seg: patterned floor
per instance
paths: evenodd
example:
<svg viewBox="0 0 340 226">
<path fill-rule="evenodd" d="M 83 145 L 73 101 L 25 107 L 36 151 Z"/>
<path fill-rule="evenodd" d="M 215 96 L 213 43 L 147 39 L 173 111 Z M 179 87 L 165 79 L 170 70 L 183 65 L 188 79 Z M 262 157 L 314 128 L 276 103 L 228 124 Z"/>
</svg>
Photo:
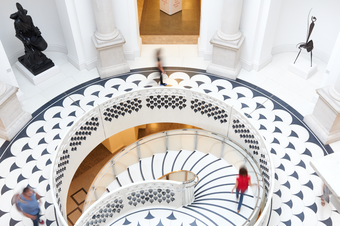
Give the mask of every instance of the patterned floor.
<svg viewBox="0 0 340 226">
<path fill-rule="evenodd" d="M 175 87 L 182 87 L 206 93 L 224 101 L 247 114 L 263 135 L 270 146 L 276 169 L 275 193 L 272 202 L 273 206 L 269 225 L 306 225 L 311 226 L 338 225 L 340 221 L 340 215 L 332 205 L 321 206 L 320 201 L 322 182 L 309 165 L 310 160 L 333 152 L 329 146 L 324 147 L 310 131 L 302 121 L 302 116 L 287 104 L 276 97 L 258 87 L 241 80 L 232 81 L 208 74 L 204 71 L 184 68 L 167 68 L 168 77 L 165 82 Z M 22 216 L 11 204 L 11 197 L 28 184 L 33 187 L 44 197 L 41 210 L 46 220 L 46 225 L 57 225 L 48 182 L 52 156 L 58 143 L 74 120 L 95 105 L 97 101 L 101 101 L 122 93 L 157 85 L 157 75 L 154 68 L 146 68 L 133 71 L 115 78 L 101 80 L 95 79 L 72 89 L 58 96 L 35 112 L 31 121 L 11 142 L 5 142 L 0 151 L 0 189 L 1 193 L 0 202 L 0 225 L 21 226 L 28 226 L 32 225 L 30 220 Z M 189 225 L 196 225 L 191 221 Z"/>
</svg>

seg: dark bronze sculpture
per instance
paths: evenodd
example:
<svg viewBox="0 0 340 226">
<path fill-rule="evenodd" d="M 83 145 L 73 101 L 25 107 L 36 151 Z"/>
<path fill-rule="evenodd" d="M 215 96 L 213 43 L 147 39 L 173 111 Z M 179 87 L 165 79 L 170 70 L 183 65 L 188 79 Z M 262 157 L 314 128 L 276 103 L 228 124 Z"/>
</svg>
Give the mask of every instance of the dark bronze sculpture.
<svg viewBox="0 0 340 226">
<path fill-rule="evenodd" d="M 37 75 L 42 72 L 54 66 L 54 63 L 41 52 L 47 48 L 47 44 L 41 35 L 40 30 L 36 27 L 34 25 L 31 17 L 27 15 L 27 10 L 23 9 L 20 3 L 15 3 L 18 10 L 17 12 L 10 15 L 11 19 L 15 20 L 14 25 L 16 32 L 16 37 L 23 42 L 25 50 L 25 55 L 18 58 L 18 61 L 26 67 L 33 75 Z"/>
<path fill-rule="evenodd" d="M 313 40 L 309 40 L 310 37 L 312 32 L 315 25 L 315 21 L 317 20 L 315 16 L 310 17 L 310 13 L 312 9 L 309 12 L 307 20 L 307 35 L 306 42 L 302 42 L 297 44 L 297 46 L 300 50 L 294 62 L 295 65 L 295 63 L 298 58 L 300 54 L 302 49 L 306 49 L 308 53 L 309 51 L 311 55 L 311 68 L 312 66 L 312 51 L 314 47 L 313 42 Z M 309 17 L 311 18 L 311 23 L 308 29 Z"/>
</svg>

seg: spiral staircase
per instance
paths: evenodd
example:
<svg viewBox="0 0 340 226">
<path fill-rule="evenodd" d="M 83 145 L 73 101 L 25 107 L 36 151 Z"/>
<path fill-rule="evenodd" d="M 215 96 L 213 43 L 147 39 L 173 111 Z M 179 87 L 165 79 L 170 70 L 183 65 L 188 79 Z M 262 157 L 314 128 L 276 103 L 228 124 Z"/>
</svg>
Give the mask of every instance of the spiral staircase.
<svg viewBox="0 0 340 226">
<path fill-rule="evenodd" d="M 136 163 L 130 165 L 129 160 L 136 159 L 136 152 L 131 151 L 126 153 L 120 161 L 129 166 L 124 169 L 123 164 L 112 164 L 113 160 L 98 174 L 99 179 L 95 184 L 95 189 L 89 193 L 85 204 L 84 211 L 101 196 L 103 196 L 132 184 L 146 181 L 151 183 L 166 174 L 176 171 L 190 171 L 197 175 L 199 179 L 195 185 L 194 190 L 194 200 L 191 204 L 175 209 L 167 207 L 167 203 L 172 202 L 170 194 L 163 198 L 160 194 L 158 199 L 156 189 L 145 189 L 141 195 L 132 193 L 128 198 L 130 200 L 129 204 L 135 206 L 139 204 L 153 201 L 164 204 L 164 206 L 155 208 L 139 208 L 138 211 L 132 211 L 114 220 L 112 225 L 208 225 L 243 225 L 248 222 L 254 211 L 258 196 L 258 191 L 256 186 L 246 191 L 240 213 L 236 212 L 238 201 L 235 195 L 230 192 L 235 184 L 238 168 L 242 165 L 246 165 L 252 178 L 252 183 L 260 183 L 254 172 L 253 167 L 241 152 L 235 149 L 237 146 L 229 141 L 231 145 L 224 145 L 222 149 L 217 144 L 217 140 L 201 136 L 198 138 L 197 147 L 193 146 L 195 137 L 193 132 L 191 136 L 186 135 L 178 136 L 172 136 L 169 145 L 172 148 L 162 153 L 156 153 L 162 150 L 164 150 L 164 144 L 160 142 L 160 138 L 150 140 L 142 146 L 141 153 L 146 152 L 155 153 L 149 157 L 142 158 Z M 223 154 L 221 157 L 216 157 L 213 153 L 217 146 Z M 162 216 L 161 217 L 148 219 L 152 214 L 151 210 L 161 212 L 153 215 Z M 182 149 L 173 150 L 175 147 L 185 147 L 190 150 Z M 115 176 L 118 167 L 120 169 L 120 173 Z M 92 223 L 95 225 L 95 218 Z M 150 223 L 151 219 L 155 223 Z M 190 218 L 192 222 L 188 221 Z"/>
</svg>

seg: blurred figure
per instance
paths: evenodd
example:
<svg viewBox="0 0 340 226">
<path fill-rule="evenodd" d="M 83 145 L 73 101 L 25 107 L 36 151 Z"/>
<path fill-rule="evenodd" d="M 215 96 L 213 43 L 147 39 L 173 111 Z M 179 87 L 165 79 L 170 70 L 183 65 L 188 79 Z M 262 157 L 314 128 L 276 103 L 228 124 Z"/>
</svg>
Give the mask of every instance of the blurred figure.
<svg viewBox="0 0 340 226">
<path fill-rule="evenodd" d="M 237 211 L 239 214 L 241 206 L 242 205 L 243 199 L 244 194 L 248 188 L 248 186 L 252 186 L 251 179 L 246 168 L 245 167 L 241 167 L 239 170 L 239 174 L 236 180 L 235 186 L 233 188 L 231 192 L 232 194 L 234 190 L 236 187 L 236 198 L 238 199 L 240 195 Z"/>
<path fill-rule="evenodd" d="M 330 195 L 332 194 L 328 187 L 324 184 L 323 187 L 323 195 L 321 197 L 321 205 L 324 206 L 325 206 L 325 200 L 328 204 L 329 203 Z"/>
<path fill-rule="evenodd" d="M 23 213 L 23 215 L 31 219 L 32 219 L 33 223 L 34 226 L 38 226 L 40 224 L 44 224 L 44 220 L 40 220 L 40 213 L 39 215 L 40 209 L 40 200 L 41 196 L 33 191 L 33 189 L 27 186 L 28 187 L 24 188 L 22 194 L 19 194 L 14 197 L 16 205 L 19 211 Z"/>
<path fill-rule="evenodd" d="M 168 84 L 164 83 L 163 82 L 163 74 L 166 74 L 162 66 L 162 63 L 160 55 L 161 55 L 161 49 L 158 49 L 156 52 L 157 63 L 157 67 L 160 73 L 160 84 L 161 86 L 165 86 Z"/>
</svg>

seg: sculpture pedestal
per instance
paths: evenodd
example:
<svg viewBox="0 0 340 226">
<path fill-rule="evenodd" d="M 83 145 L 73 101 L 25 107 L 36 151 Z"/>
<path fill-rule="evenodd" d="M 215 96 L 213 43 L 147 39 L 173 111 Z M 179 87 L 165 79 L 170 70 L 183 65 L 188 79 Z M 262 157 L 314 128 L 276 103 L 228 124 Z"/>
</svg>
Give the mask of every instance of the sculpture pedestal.
<svg viewBox="0 0 340 226">
<path fill-rule="evenodd" d="M 9 85 L 4 83 L 0 83 L 0 137 L 7 140 L 11 140 L 25 125 L 28 121 L 32 118 L 30 114 L 24 111 L 23 110 L 19 101 L 16 95 L 18 88 Z"/>
<path fill-rule="evenodd" d="M 240 51 L 242 44 L 244 40 L 244 37 L 241 33 L 240 37 L 234 40 L 225 40 L 220 38 L 217 33 L 216 33 L 210 42 L 213 45 L 212 60 L 211 64 L 207 68 L 207 72 L 229 78 L 236 79 L 241 69 L 241 64 L 239 59 L 240 57 Z"/>
<path fill-rule="evenodd" d="M 60 69 L 59 66 L 56 65 L 53 67 L 35 76 L 25 67 L 18 61 L 15 64 L 19 71 L 30 81 L 35 85 L 37 85 L 44 81 L 45 81 L 50 78 L 59 73 L 60 73 Z"/>
<path fill-rule="evenodd" d="M 168 14 L 168 15 L 172 15 L 182 10 L 182 0 L 160 0 L 160 10 Z"/>
<path fill-rule="evenodd" d="M 123 50 L 123 44 L 125 43 L 125 39 L 123 37 L 120 32 L 118 36 L 111 40 L 106 41 L 102 41 L 98 39 L 94 36 L 92 38 L 94 44 L 98 52 L 97 68 L 100 76 L 100 78 L 104 78 L 124 73 L 129 72 L 130 70 L 129 66 L 125 58 Z"/>
<path fill-rule="evenodd" d="M 300 59 L 298 59 L 296 63 L 291 63 L 288 68 L 289 71 L 299 76 L 304 79 L 307 79 L 316 72 L 317 68 L 317 64 L 313 64 L 311 68 L 310 64 L 311 65 L 310 61 L 302 58 Z"/>
</svg>

